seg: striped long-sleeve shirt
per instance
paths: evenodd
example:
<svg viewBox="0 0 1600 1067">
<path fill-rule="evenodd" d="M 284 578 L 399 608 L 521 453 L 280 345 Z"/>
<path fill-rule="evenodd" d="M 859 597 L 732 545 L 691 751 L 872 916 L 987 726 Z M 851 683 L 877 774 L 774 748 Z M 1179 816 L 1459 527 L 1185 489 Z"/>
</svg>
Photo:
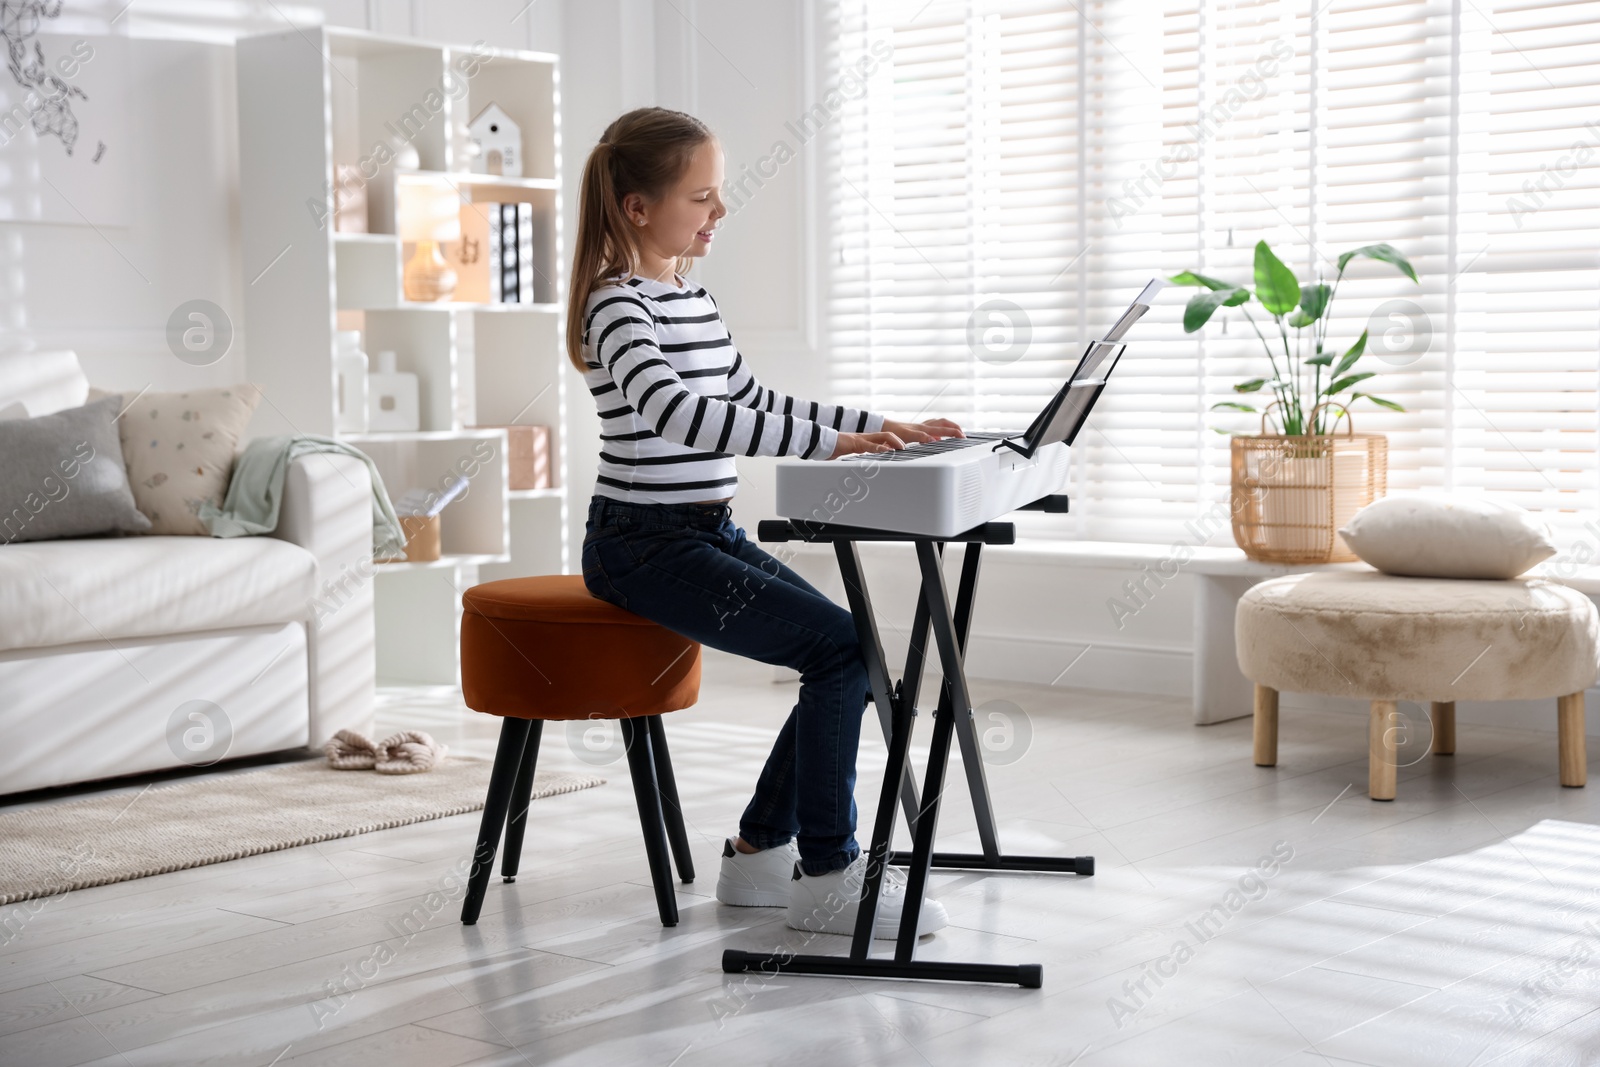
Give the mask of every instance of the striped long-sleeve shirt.
<svg viewBox="0 0 1600 1067">
<path fill-rule="evenodd" d="M 713 300 L 703 287 L 687 280 L 680 286 L 634 275 L 596 289 L 587 303 L 584 340 L 585 381 L 597 404 L 601 421 L 601 449 L 595 494 L 615 499 L 643 503 L 678 503 L 720 499 L 734 495 L 738 483 L 734 455 L 787 456 L 823 460 L 831 458 L 839 432 L 876 432 L 884 425 L 882 416 L 845 407 L 794 399 L 759 384 L 738 352 Z"/>
</svg>

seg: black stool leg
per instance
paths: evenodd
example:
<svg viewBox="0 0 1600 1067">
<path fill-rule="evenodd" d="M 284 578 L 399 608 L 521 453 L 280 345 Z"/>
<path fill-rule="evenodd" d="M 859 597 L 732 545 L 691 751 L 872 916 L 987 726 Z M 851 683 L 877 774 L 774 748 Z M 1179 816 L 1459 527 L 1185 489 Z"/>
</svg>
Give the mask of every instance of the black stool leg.
<svg viewBox="0 0 1600 1067">
<path fill-rule="evenodd" d="M 652 880 L 662 924 L 667 927 L 676 926 L 679 916 L 671 876 L 664 822 L 652 756 L 649 728 L 633 718 L 620 719 Z"/>
<path fill-rule="evenodd" d="M 514 882 L 517 875 L 530 802 L 531 785 L 534 777 L 542 732 L 543 720 L 531 720 L 523 757 L 518 766 L 517 775 L 512 789 L 506 826 L 502 865 L 502 878 L 507 883 Z"/>
<path fill-rule="evenodd" d="M 487 795 L 461 917 L 463 925 L 472 925 L 477 922 L 493 866 L 502 828 L 505 824 L 513 788 L 529 731 L 530 719 L 506 718 L 503 722 Z"/>
<path fill-rule="evenodd" d="M 667 834 L 680 880 L 686 884 L 694 882 L 695 874 L 674 774 L 664 733 L 664 726 L 660 715 L 646 717 L 648 726 L 654 765 L 659 785 Z"/>
</svg>

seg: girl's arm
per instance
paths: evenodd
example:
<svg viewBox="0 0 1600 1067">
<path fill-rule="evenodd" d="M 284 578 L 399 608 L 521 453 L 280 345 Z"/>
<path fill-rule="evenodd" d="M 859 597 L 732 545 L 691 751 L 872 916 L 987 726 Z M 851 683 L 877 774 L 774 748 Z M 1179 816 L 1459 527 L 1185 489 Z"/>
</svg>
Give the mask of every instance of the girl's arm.
<svg viewBox="0 0 1600 1067">
<path fill-rule="evenodd" d="M 604 408 L 613 390 L 663 438 L 691 448 L 722 453 L 828 459 L 832 456 L 840 430 L 787 412 L 768 412 L 692 392 L 661 355 L 650 313 L 642 301 L 626 294 L 602 299 L 591 312 L 585 338 L 593 338 L 600 363 L 609 373 L 611 381 L 593 391 Z"/>
</svg>

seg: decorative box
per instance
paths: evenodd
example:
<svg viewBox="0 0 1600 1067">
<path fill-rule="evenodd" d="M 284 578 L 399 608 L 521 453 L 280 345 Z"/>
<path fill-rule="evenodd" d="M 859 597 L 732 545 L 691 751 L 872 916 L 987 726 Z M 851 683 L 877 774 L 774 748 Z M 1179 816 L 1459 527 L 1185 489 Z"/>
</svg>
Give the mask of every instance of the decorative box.
<svg viewBox="0 0 1600 1067">
<path fill-rule="evenodd" d="M 512 490 L 543 489 L 553 487 L 550 441 L 550 427 L 541 425 L 520 425 L 511 425 L 478 427 L 485 428 L 504 429 L 507 433 L 507 454 L 509 469 L 508 488 Z"/>
</svg>

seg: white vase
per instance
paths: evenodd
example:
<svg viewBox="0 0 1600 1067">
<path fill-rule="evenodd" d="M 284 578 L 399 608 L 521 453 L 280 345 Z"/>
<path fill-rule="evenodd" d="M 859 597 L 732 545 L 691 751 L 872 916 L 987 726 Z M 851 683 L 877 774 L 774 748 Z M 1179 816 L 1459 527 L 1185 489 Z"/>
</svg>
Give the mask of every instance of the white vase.
<svg viewBox="0 0 1600 1067">
<path fill-rule="evenodd" d="M 336 428 L 341 432 L 364 432 L 368 427 L 368 360 L 361 348 L 361 335 L 359 331 L 336 331 L 337 349 L 335 365 L 337 379 L 336 398 Z"/>
</svg>

